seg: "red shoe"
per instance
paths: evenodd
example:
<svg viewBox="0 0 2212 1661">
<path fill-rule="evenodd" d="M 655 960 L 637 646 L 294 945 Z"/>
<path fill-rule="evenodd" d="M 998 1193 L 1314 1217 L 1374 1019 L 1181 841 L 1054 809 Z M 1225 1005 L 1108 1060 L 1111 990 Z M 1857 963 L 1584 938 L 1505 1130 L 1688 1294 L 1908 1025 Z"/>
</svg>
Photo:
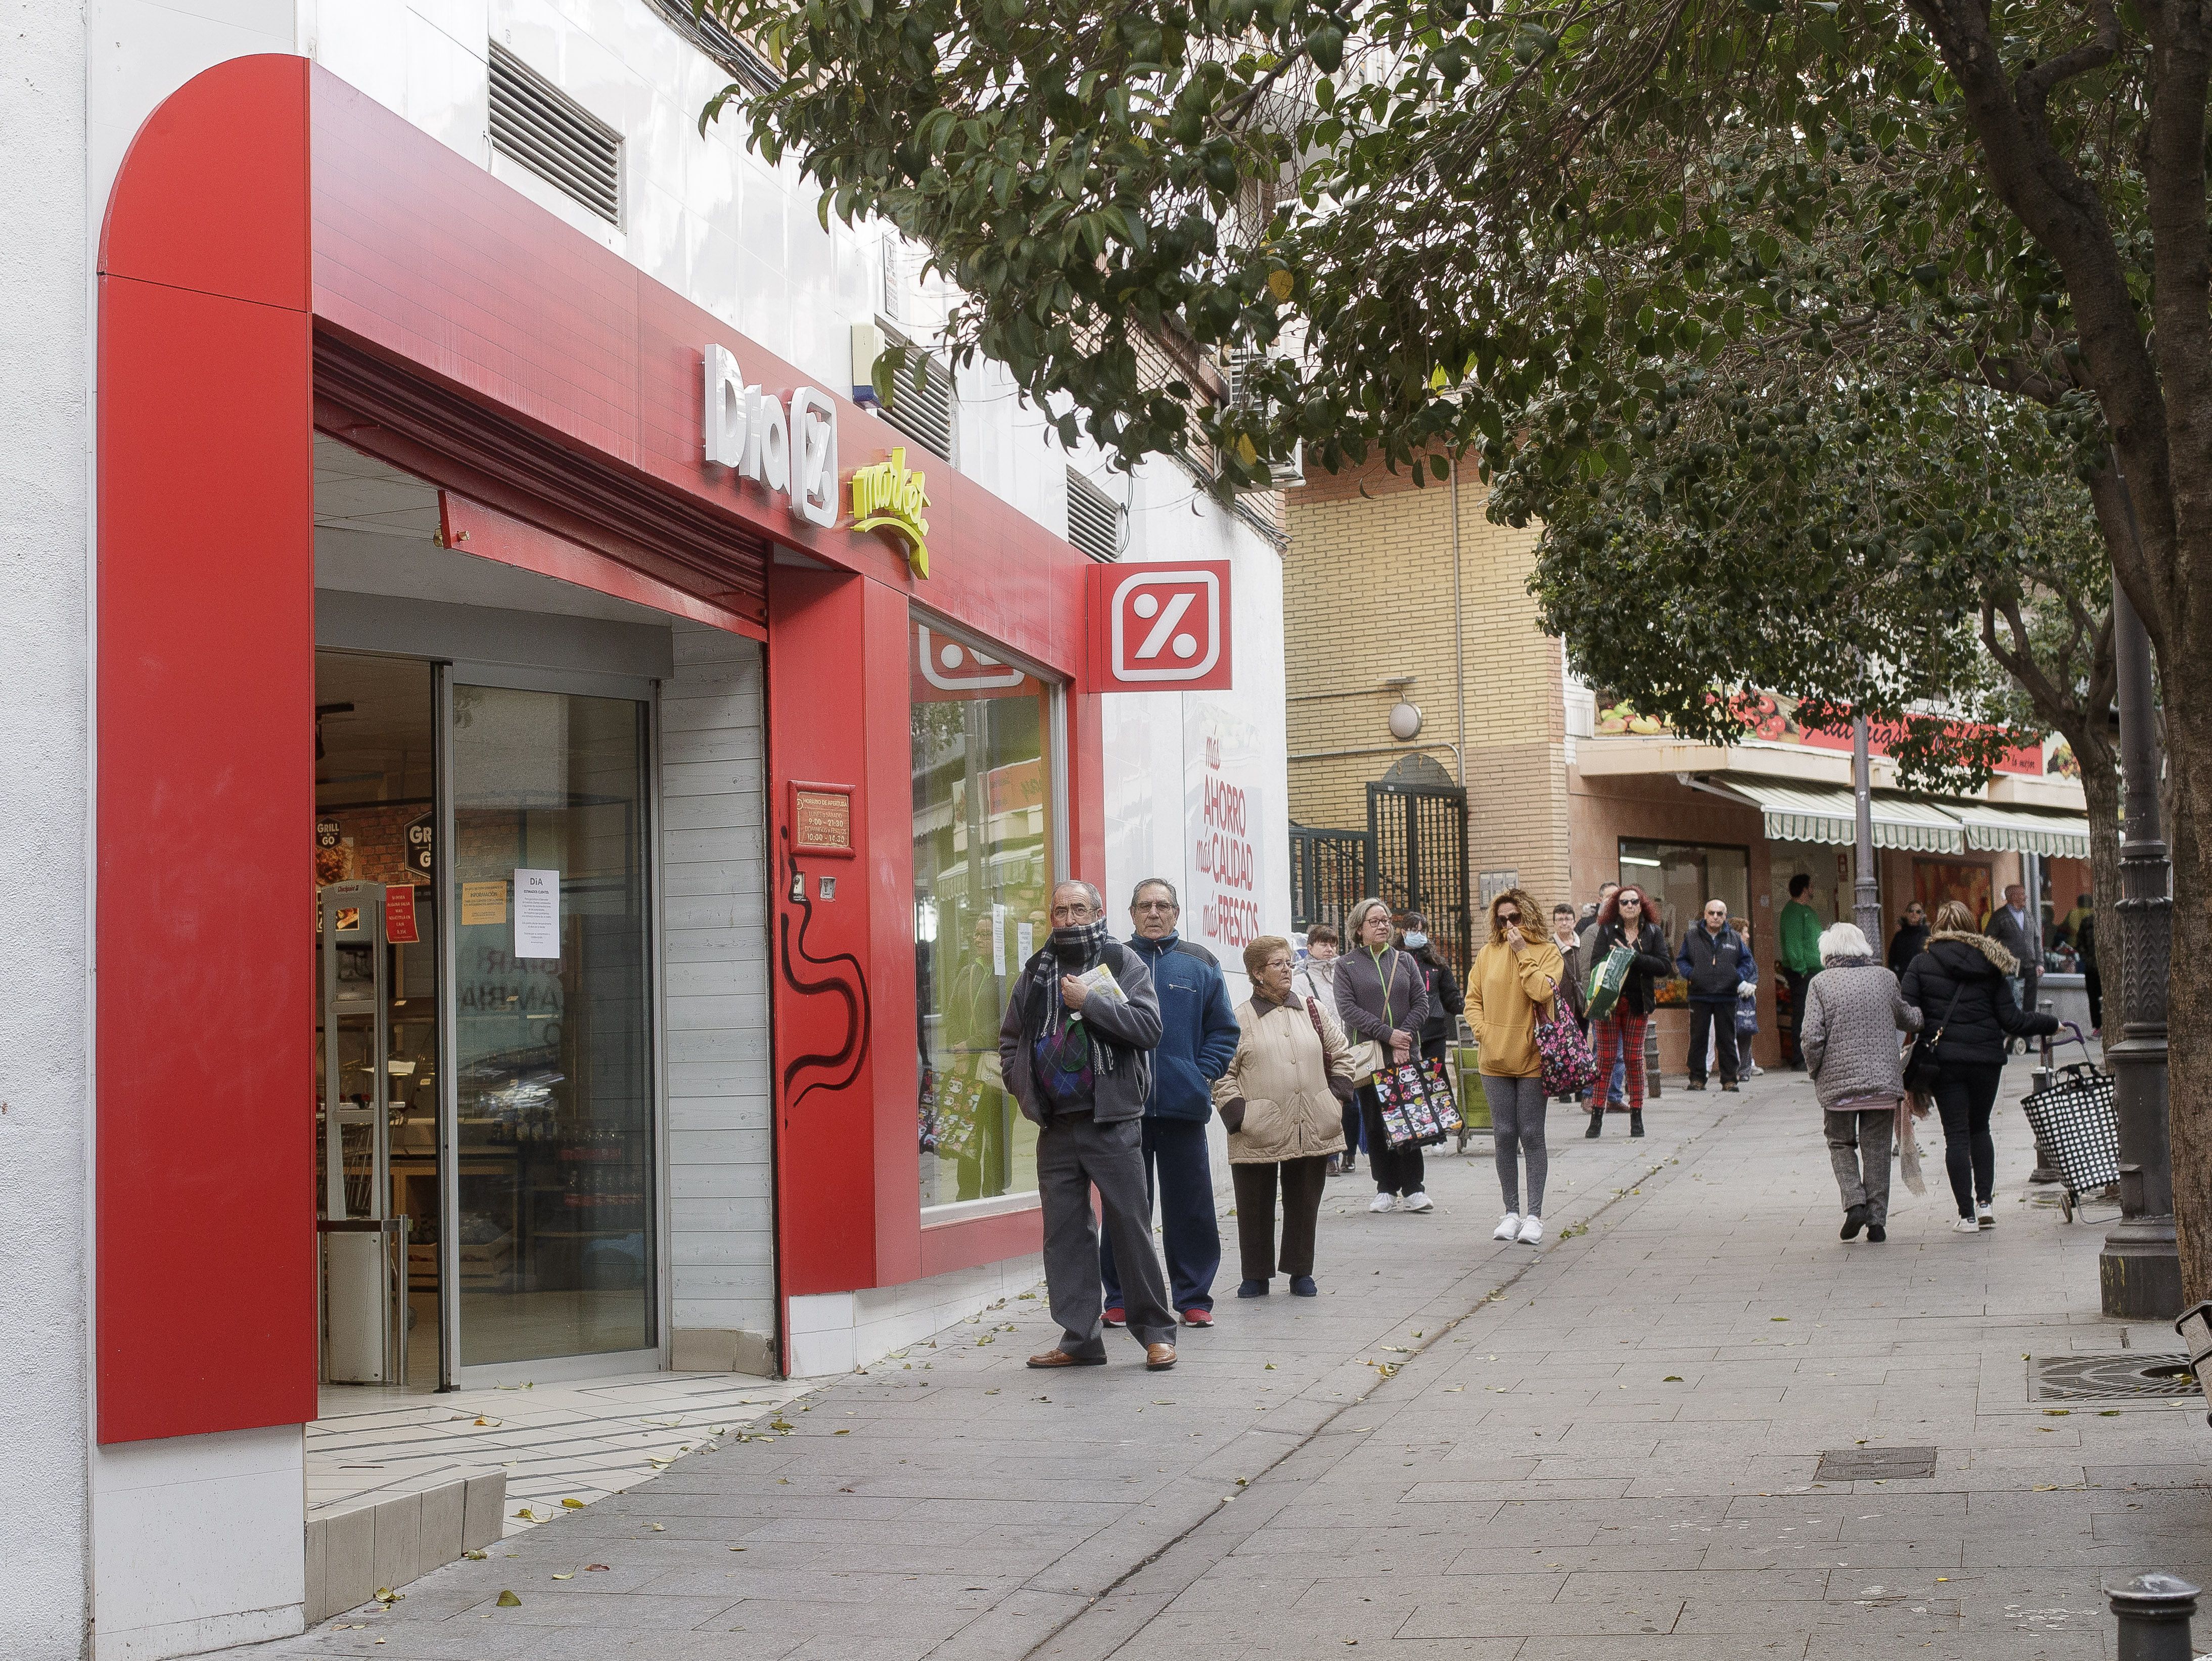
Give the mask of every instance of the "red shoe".
<svg viewBox="0 0 2212 1661">
<path fill-rule="evenodd" d="M 1207 1309 L 1194 1307 L 1182 1311 L 1182 1320 L 1186 1326 L 1196 1328 L 1210 1328 L 1213 1323 L 1212 1313 Z"/>
<path fill-rule="evenodd" d="M 1121 1306 L 1114 1306 L 1104 1309 L 1102 1318 L 1103 1325 L 1109 1328 L 1121 1328 L 1126 1326 L 1126 1309 Z"/>
</svg>

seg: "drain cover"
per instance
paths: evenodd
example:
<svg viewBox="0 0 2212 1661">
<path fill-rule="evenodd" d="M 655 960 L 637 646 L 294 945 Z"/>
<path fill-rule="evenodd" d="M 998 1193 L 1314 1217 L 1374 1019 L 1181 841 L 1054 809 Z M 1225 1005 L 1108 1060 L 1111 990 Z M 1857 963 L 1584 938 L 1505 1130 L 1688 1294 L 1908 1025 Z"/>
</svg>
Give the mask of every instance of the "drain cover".
<svg viewBox="0 0 2212 1661">
<path fill-rule="evenodd" d="M 1932 1447 L 1856 1447 L 1824 1451 L 1814 1476 L 1816 1482 L 1914 1479 L 1933 1476 L 1937 1450 Z"/>
<path fill-rule="evenodd" d="M 2104 1354 L 2068 1355 L 2033 1358 L 2029 1366 L 2033 1400 L 2047 1401 L 2185 1398 L 2198 1395 L 2199 1388 L 2185 1355 L 2139 1352 Z"/>
</svg>

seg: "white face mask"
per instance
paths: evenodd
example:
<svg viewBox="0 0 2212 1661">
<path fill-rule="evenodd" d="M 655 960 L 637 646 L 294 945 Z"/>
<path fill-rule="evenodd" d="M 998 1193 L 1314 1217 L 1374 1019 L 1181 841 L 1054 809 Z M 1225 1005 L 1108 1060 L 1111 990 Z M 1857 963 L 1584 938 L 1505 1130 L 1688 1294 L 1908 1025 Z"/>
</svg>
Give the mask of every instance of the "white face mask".
<svg viewBox="0 0 2212 1661">
<path fill-rule="evenodd" d="M 1427 946 L 1430 938 L 1424 933 L 1414 931 L 1407 933 L 1404 936 L 1405 946 L 1409 950 L 1418 951 Z"/>
</svg>

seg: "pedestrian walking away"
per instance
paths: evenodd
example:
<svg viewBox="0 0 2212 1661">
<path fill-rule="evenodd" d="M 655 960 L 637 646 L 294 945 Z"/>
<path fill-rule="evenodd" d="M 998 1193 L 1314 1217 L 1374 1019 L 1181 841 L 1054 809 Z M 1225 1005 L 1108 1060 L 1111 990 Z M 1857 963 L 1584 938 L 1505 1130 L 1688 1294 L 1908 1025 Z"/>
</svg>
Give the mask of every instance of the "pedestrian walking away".
<svg viewBox="0 0 2212 1661">
<path fill-rule="evenodd" d="M 1340 940 L 1334 929 L 1325 924 L 1317 924 L 1307 931 L 1305 954 L 1294 970 L 1294 986 L 1301 997 L 1315 999 L 1325 1011 L 1335 1011 L 1334 973 L 1340 954 Z M 1356 1171 L 1361 1127 L 1357 1099 L 1346 1099 L 1342 1105 L 1342 1129 L 1345 1149 L 1328 1161 L 1328 1175 L 1349 1175 Z"/>
<path fill-rule="evenodd" d="M 1142 1152 L 1141 1125 L 1161 1025 L 1151 975 L 1140 956 L 1109 938 L 1101 893 L 1089 882 L 1071 880 L 1053 890 L 1049 942 L 1025 963 L 1012 990 L 999 1037 L 1002 1075 L 1024 1114 L 1039 1127 L 1036 1154 L 1048 1297 L 1062 1335 L 1057 1347 L 1030 1358 L 1030 1366 L 1053 1368 L 1105 1363 L 1097 1225 L 1090 1199 L 1095 1186 L 1124 1284 L 1128 1329 L 1145 1347 L 1147 1368 L 1162 1371 L 1176 1365 L 1175 1320 L 1152 1243 Z"/>
<path fill-rule="evenodd" d="M 1617 889 L 1604 903 L 1587 944 L 1594 975 L 1614 950 L 1626 946 L 1632 952 L 1626 978 L 1612 1007 L 1590 1020 L 1600 1093 L 1593 1104 L 1585 1137 L 1600 1136 L 1605 1111 L 1628 1111 L 1632 1136 L 1644 1135 L 1645 1031 L 1656 999 L 1656 983 L 1673 976 L 1675 963 L 1645 894 L 1638 886 L 1626 885 Z M 1616 1064 L 1621 1068 L 1620 1083 L 1613 1083 Z"/>
<path fill-rule="evenodd" d="M 1916 900 L 1905 908 L 1888 946 L 1886 960 L 1893 973 L 1901 977 L 1905 970 L 1925 946 L 1930 932 L 1923 907 Z"/>
<path fill-rule="evenodd" d="M 1334 976 L 1338 1016 L 1354 1047 L 1353 1065 L 1362 1131 L 1377 1191 L 1370 1210 L 1430 1212 L 1434 1205 L 1425 1192 L 1424 1158 L 1419 1143 L 1392 1148 L 1371 1080 L 1376 1071 L 1409 1059 L 1427 1014 L 1425 989 L 1419 967 L 1412 956 L 1391 945 L 1395 932 L 1389 910 L 1379 897 L 1358 901 L 1346 920 L 1352 943 L 1338 964 Z"/>
<path fill-rule="evenodd" d="M 1562 956 L 1554 942 L 1538 934 L 1539 905 L 1525 890 L 1511 887 L 1494 896 L 1489 906 L 1489 935 L 1470 971 L 1467 1007 L 1480 1050 L 1480 1071 L 1492 1119 L 1494 1152 L 1504 1210 L 1492 1238 L 1535 1245 L 1543 1238 L 1542 1210 L 1548 1160 L 1545 1133 L 1547 1106 L 1535 1026 L 1553 1011 L 1563 972 Z M 1527 1182 L 1524 1211 L 1521 1167 L 1525 1161 Z"/>
<path fill-rule="evenodd" d="M 1972 1232 L 1994 1226 L 1993 1201 L 1995 1153 L 1990 1121 L 2009 1039 L 2054 1032 L 2057 1023 L 2051 1014 L 2022 1011 L 2011 991 L 2019 960 L 1995 939 L 1974 930 L 1972 914 L 1963 903 L 1953 899 L 1940 906 L 1928 946 L 1909 966 L 1901 982 L 1902 996 L 1922 1014 L 1923 1026 L 1913 1065 L 1933 1072 L 1929 1085 L 1945 1134 L 1947 1171 L 1960 1214 L 1957 1232 Z"/>
<path fill-rule="evenodd" d="M 1857 926 L 1838 922 L 1818 937 L 1823 972 L 1810 983 L 1801 1035 L 1807 1069 L 1813 1080 L 1844 1214 L 1840 1238 L 1853 1241 L 1863 1231 L 1873 1244 L 1885 1241 L 1893 1145 L 1902 1145 L 1911 1129 L 1900 1120 L 1907 1108 L 1899 1034 L 1919 1031 L 1924 1018 L 1904 996 L 1893 972 L 1875 962 L 1871 946 Z"/>
<path fill-rule="evenodd" d="M 1784 1062 L 1802 1068 L 1802 1037 L 1808 982 L 1820 970 L 1819 940 L 1823 925 L 1818 912 L 1802 899 L 1812 882 L 1809 874 L 1801 872 L 1790 878 L 1789 898 L 1778 921 L 1781 972 L 1788 998 L 1790 1019 L 1782 1028 Z"/>
<path fill-rule="evenodd" d="M 1740 995 L 1754 986 L 1756 970 L 1747 943 L 1729 923 L 1726 903 L 1714 898 L 1706 903 L 1700 921 L 1686 932 L 1675 960 L 1677 970 L 1689 981 L 1689 1088 L 1696 1092 L 1706 1086 L 1707 1036 L 1724 1092 L 1738 1088 L 1735 1013 Z"/>
<path fill-rule="evenodd" d="M 1316 1227 L 1330 1157 L 1343 1147 L 1340 1104 L 1353 1096 L 1352 1052 L 1336 1018 L 1315 996 L 1300 995 L 1293 983 L 1293 954 L 1287 939 L 1263 935 L 1245 947 L 1244 960 L 1253 995 L 1233 1012 L 1239 1037 L 1225 1071 L 1212 1085 L 1212 1097 L 1227 1129 L 1242 1276 L 1237 1293 L 1240 1299 L 1267 1296 L 1279 1269 L 1295 1296 L 1315 1296 Z M 1278 1257 L 1275 1224 L 1278 1192 L 1281 1204 L 1280 1254 Z"/>
<path fill-rule="evenodd" d="M 2096 922 L 2092 895 L 2085 891 L 2080 897 L 2072 920 L 2072 934 L 2088 1001 L 2092 1036 L 2100 1034 L 2102 1024 L 2103 989 L 2096 946 Z"/>
<path fill-rule="evenodd" d="M 2004 904 L 1991 914 L 1985 933 L 2013 956 L 2018 966 L 2013 972 L 2010 989 L 2015 1003 L 2022 1011 L 2035 1012 L 2042 967 L 2042 934 L 2040 918 L 2027 910 L 2026 886 L 2014 883 L 2004 890 Z M 2008 1036 L 2004 1043 L 2004 1054 L 2010 1055 L 2014 1040 Z M 2024 1039 L 2020 1041 L 2023 1050 L 2027 1047 Z"/>
<path fill-rule="evenodd" d="M 1209 1327 L 1222 1249 L 1206 1135 L 1213 1105 L 1212 1087 L 1236 1050 L 1238 1030 L 1224 977 L 1212 952 L 1178 936 L 1179 894 L 1166 879 L 1149 878 L 1137 885 L 1129 904 L 1133 934 L 1127 944 L 1152 974 L 1162 1026 L 1140 1131 L 1148 1199 L 1147 1219 L 1157 1203 L 1172 1306 L 1188 1327 Z M 1099 1262 L 1108 1326 L 1122 1324 L 1125 1308 L 1111 1235 L 1101 1240 Z"/>
</svg>

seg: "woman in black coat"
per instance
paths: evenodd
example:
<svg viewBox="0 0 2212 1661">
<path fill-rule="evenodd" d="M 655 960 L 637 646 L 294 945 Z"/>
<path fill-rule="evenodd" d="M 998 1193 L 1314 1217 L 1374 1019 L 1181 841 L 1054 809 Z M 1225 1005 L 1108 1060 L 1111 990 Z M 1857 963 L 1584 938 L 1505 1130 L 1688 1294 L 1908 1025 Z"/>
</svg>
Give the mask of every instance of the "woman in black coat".
<svg viewBox="0 0 2212 1661">
<path fill-rule="evenodd" d="M 1617 946 L 1629 945 L 1636 954 L 1618 999 L 1608 1013 L 1590 1022 L 1598 1080 L 1585 1138 L 1600 1136 L 1605 1110 L 1628 1110 L 1631 1136 L 1644 1135 L 1644 1117 L 1645 1031 L 1656 1001 L 1656 982 L 1674 976 L 1674 958 L 1644 891 L 1632 885 L 1620 888 L 1604 902 L 1588 940 L 1587 962 L 1592 974 Z M 1627 1102 L 1607 1101 L 1616 1056 L 1623 1063 Z"/>
<path fill-rule="evenodd" d="M 1904 998 L 1922 1013 L 1923 1048 L 1932 1046 L 1936 1071 L 1932 1091 L 1945 1131 L 1947 1170 L 1960 1213 L 1955 1232 L 1971 1233 L 1993 1227 L 1994 1147 L 1990 1125 L 2008 1037 L 2040 1036 L 2057 1030 L 2055 1016 L 2020 1009 L 2010 988 L 2020 964 L 2009 951 L 1974 928 L 1972 913 L 1960 901 L 1947 901 L 1940 909 L 1927 947 L 1908 966 L 1900 982 Z"/>
<path fill-rule="evenodd" d="M 1930 932 L 1923 907 L 1917 901 L 1907 906 L 1889 945 L 1886 962 L 1892 972 L 1900 977 L 1913 960 L 1926 947 Z"/>
<path fill-rule="evenodd" d="M 1419 964 L 1427 995 L 1427 1015 L 1417 1037 L 1419 1054 L 1423 1057 L 1449 1063 L 1448 1049 L 1456 1037 L 1460 1018 L 1465 1008 L 1465 994 L 1451 966 L 1437 955 L 1424 916 L 1409 912 L 1401 920 L 1398 945 Z"/>
</svg>

